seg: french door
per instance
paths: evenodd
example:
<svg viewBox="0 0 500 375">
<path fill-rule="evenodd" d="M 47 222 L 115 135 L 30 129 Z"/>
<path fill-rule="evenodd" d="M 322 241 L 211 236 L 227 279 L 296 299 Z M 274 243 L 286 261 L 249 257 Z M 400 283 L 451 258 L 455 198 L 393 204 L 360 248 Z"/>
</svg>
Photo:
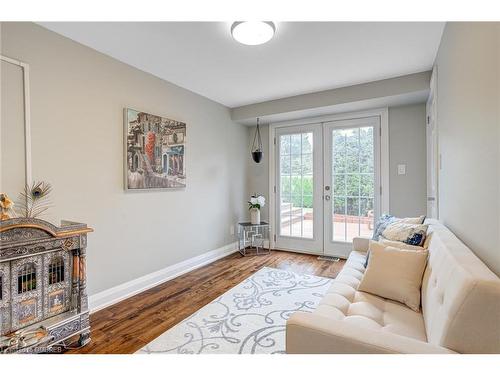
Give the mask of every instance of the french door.
<svg viewBox="0 0 500 375">
<path fill-rule="evenodd" d="M 380 149 L 379 145 L 380 123 L 379 116 L 355 119 L 277 128 L 275 153 L 276 219 L 276 248 L 322 254 L 347 258 L 352 247 L 352 238 L 359 236 L 368 237 L 372 235 L 374 218 L 379 214 L 380 198 Z"/>
</svg>

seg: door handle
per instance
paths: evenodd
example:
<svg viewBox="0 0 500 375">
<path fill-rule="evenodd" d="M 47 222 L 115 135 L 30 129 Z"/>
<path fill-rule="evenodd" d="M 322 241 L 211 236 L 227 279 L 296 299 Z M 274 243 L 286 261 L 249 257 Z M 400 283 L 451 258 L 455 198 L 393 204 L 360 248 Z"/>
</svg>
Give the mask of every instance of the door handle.
<svg viewBox="0 0 500 375">
<path fill-rule="evenodd" d="M 330 195 L 325 195 L 325 200 L 328 201 L 330 200 Z"/>
<path fill-rule="evenodd" d="M 435 201 L 435 197 L 429 197 L 428 196 L 427 201 Z"/>
</svg>

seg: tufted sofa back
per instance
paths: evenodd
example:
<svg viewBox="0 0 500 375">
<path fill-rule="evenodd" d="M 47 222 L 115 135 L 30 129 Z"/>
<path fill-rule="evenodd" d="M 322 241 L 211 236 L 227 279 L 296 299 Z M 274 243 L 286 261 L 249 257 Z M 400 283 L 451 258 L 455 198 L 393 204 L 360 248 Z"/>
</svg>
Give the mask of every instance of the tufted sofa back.
<svg viewBox="0 0 500 375">
<path fill-rule="evenodd" d="M 447 228 L 435 220 L 428 220 L 430 237 L 429 246 L 429 261 L 423 278 L 422 291 L 422 308 L 428 342 L 448 348 L 461 353 L 500 353 L 500 279 L 491 271 Z"/>
</svg>

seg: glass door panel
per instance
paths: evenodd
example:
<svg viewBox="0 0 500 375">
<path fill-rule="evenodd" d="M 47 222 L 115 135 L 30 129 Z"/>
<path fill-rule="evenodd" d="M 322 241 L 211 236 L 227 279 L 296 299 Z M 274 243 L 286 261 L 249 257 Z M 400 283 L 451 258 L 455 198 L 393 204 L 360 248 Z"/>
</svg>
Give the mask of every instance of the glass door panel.
<svg viewBox="0 0 500 375">
<path fill-rule="evenodd" d="M 325 185 L 325 243 L 325 253 L 337 256 L 347 256 L 352 246 L 351 244 L 354 237 L 371 237 L 373 230 L 373 220 L 376 215 L 375 209 L 379 199 L 375 199 L 375 186 L 378 186 L 376 170 L 375 150 L 378 146 L 375 135 L 379 130 L 379 123 L 378 118 L 368 118 L 352 120 L 338 121 L 325 124 Z"/>
<path fill-rule="evenodd" d="M 277 229 L 277 247 L 300 249 L 306 247 L 306 251 L 322 252 L 322 240 L 321 233 L 316 233 L 322 226 L 321 207 L 318 211 L 315 206 L 321 202 L 322 171 L 321 160 L 321 127 L 319 123 L 314 126 L 309 125 L 291 128 L 282 128 L 277 130 L 277 170 L 279 174 L 277 178 L 277 215 L 279 222 Z"/>
<path fill-rule="evenodd" d="M 313 136 L 311 132 L 281 135 L 279 138 L 280 146 L 280 196 L 281 200 L 280 209 L 281 224 L 279 230 L 280 236 L 288 236 L 306 238 L 313 238 L 313 230 L 314 222 L 313 215 L 314 211 L 313 204 L 313 188 L 314 184 L 313 177 Z"/>
<path fill-rule="evenodd" d="M 335 129 L 331 130 L 332 142 L 332 174 L 333 198 L 334 202 L 332 230 L 334 241 L 351 242 L 354 237 L 363 236 L 368 237 L 372 235 L 373 227 L 373 207 L 375 178 L 373 168 L 373 127 L 361 127 L 346 129 Z"/>
</svg>

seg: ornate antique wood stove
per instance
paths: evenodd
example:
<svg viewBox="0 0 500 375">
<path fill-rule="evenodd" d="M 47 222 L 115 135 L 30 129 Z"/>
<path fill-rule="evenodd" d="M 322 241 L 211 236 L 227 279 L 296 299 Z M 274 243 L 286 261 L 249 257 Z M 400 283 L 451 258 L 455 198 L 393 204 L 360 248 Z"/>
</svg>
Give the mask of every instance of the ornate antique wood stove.
<svg viewBox="0 0 500 375">
<path fill-rule="evenodd" d="M 43 220 L 28 218 L 19 218 L 0 221 L 0 352 L 35 351 L 34 348 L 44 349 L 49 348 L 75 335 L 80 334 L 79 345 L 86 345 L 90 340 L 90 333 L 88 303 L 86 287 L 86 255 L 87 233 L 92 231 L 86 224 L 64 221 L 57 227 Z"/>
</svg>

